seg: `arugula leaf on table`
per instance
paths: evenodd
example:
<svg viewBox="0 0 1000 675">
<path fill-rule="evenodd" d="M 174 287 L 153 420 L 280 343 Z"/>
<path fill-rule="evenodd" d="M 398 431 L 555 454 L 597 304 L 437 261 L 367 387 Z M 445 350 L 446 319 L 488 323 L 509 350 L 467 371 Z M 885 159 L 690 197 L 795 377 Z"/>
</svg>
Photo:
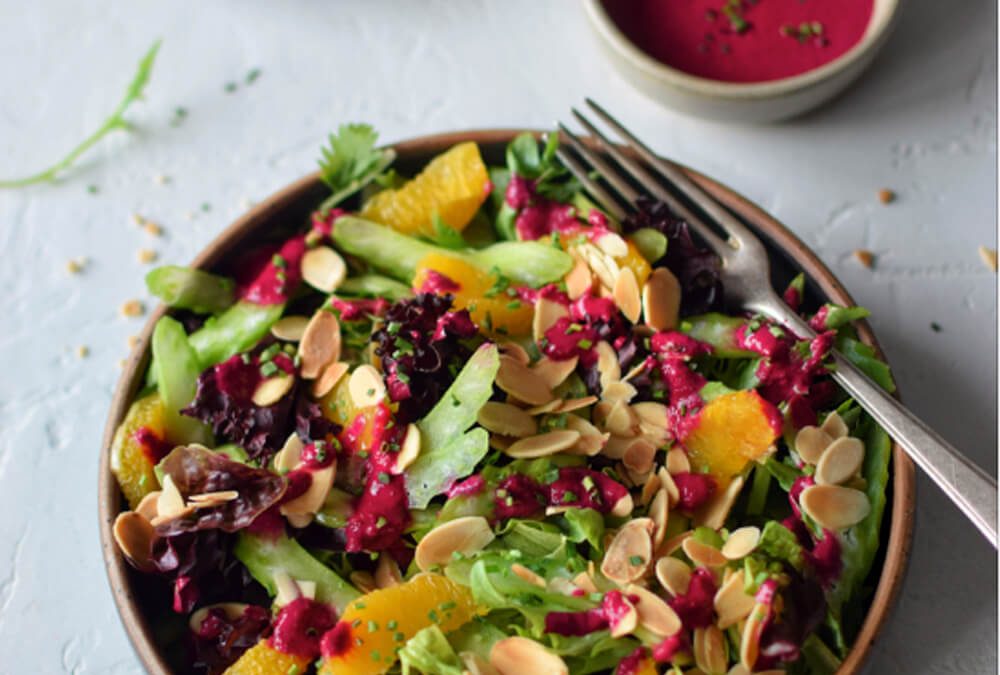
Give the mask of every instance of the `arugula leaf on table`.
<svg viewBox="0 0 1000 675">
<path fill-rule="evenodd" d="M 329 136 L 329 145 L 321 149 L 321 157 L 318 161 L 321 172 L 321 179 L 334 192 L 320 206 L 320 211 L 326 211 L 366 185 L 384 172 L 395 159 L 395 151 L 390 148 L 375 148 L 378 133 L 368 124 L 355 123 L 341 125 L 336 133 Z"/>
<path fill-rule="evenodd" d="M 105 121 L 100 128 L 74 148 L 62 159 L 50 167 L 35 174 L 21 178 L 0 181 L 0 188 L 16 188 L 54 180 L 58 174 L 68 168 L 84 153 L 112 131 L 129 129 L 130 125 L 124 117 L 124 113 L 133 102 L 141 98 L 150 77 L 152 69 L 160 44 L 158 39 L 147 51 L 139 63 L 138 68 L 123 97 L 113 112 Z"/>
</svg>

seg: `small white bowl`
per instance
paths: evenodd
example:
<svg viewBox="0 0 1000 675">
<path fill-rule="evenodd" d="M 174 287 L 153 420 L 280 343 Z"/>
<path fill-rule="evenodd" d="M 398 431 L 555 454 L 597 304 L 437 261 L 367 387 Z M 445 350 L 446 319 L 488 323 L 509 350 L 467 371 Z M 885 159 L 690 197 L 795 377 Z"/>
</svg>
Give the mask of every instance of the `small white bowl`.
<svg viewBox="0 0 1000 675">
<path fill-rule="evenodd" d="M 643 51 L 625 35 L 608 15 L 600 0 L 585 0 L 586 12 L 604 50 L 622 76 L 634 86 L 661 104 L 690 115 L 713 120 L 758 123 L 774 122 L 796 116 L 823 103 L 842 91 L 866 69 L 885 42 L 897 18 L 902 0 L 875 0 L 871 19 L 861 40 L 845 53 L 825 65 L 796 76 L 759 83 L 732 83 L 698 77 L 664 64 Z"/>
</svg>

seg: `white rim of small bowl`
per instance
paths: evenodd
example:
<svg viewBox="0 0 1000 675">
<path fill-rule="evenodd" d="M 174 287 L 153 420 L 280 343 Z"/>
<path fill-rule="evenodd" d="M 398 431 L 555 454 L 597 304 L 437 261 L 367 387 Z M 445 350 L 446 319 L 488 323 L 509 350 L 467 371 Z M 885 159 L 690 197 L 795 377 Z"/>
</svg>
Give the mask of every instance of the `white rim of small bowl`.
<svg viewBox="0 0 1000 675">
<path fill-rule="evenodd" d="M 646 75 L 693 94 L 723 99 L 757 99 L 778 97 L 807 88 L 837 75 L 861 61 L 886 38 L 900 7 L 901 0 L 873 0 L 873 12 L 861 40 L 846 52 L 829 63 L 795 76 L 762 82 L 736 83 L 699 77 L 660 62 L 642 50 L 621 31 L 605 10 L 601 0 L 585 0 L 586 11 L 593 26 L 604 40 Z"/>
</svg>

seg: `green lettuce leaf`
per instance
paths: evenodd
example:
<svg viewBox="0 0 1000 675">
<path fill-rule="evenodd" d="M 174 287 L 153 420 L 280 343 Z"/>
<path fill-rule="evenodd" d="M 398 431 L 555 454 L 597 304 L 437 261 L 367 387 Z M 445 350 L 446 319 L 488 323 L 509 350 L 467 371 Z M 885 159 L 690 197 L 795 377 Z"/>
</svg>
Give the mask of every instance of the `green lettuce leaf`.
<svg viewBox="0 0 1000 675">
<path fill-rule="evenodd" d="M 437 675 L 462 675 L 464 667 L 457 655 L 438 625 L 433 624 L 416 633 L 413 637 L 409 639 L 398 653 L 403 675 L 410 675 L 410 673 L 433 673 Z"/>
</svg>

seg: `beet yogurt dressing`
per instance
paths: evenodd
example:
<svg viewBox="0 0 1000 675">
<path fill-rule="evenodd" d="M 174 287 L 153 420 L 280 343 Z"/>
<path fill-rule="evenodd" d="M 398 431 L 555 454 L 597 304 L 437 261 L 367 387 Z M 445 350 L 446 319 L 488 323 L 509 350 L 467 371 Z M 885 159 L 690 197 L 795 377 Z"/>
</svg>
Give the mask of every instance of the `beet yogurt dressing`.
<svg viewBox="0 0 1000 675">
<path fill-rule="evenodd" d="M 800 75 L 820 67 L 840 57 L 861 41 L 872 16 L 874 0 L 637 0 L 604 0 L 603 5 L 611 19 L 630 41 L 656 60 L 697 77 L 736 83 L 764 82 Z"/>
</svg>

